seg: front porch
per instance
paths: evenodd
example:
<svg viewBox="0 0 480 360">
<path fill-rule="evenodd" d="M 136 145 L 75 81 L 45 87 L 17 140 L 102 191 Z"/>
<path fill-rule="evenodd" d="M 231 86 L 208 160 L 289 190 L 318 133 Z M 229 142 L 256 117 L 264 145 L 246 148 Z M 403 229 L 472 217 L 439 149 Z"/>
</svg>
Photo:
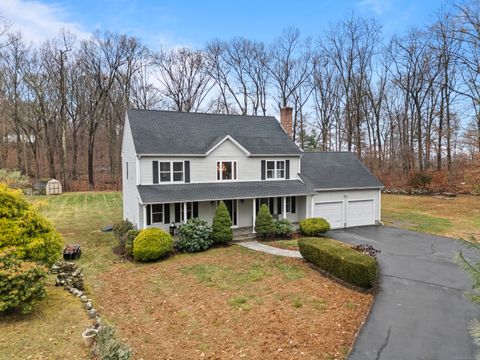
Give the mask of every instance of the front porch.
<svg viewBox="0 0 480 360">
<path fill-rule="evenodd" d="M 177 227 L 192 217 L 198 217 L 204 219 L 211 225 L 218 205 L 221 200 L 226 204 L 232 219 L 232 227 L 237 234 L 243 234 L 254 233 L 255 220 L 260 206 L 263 204 L 267 205 L 274 219 L 287 219 L 293 223 L 295 223 L 307 217 L 308 209 L 308 205 L 307 196 L 279 196 L 275 197 L 270 197 L 239 199 L 219 199 L 204 201 L 165 203 L 139 204 L 139 224 L 141 228 L 154 227 L 162 228 L 167 231 L 173 222 Z"/>
</svg>

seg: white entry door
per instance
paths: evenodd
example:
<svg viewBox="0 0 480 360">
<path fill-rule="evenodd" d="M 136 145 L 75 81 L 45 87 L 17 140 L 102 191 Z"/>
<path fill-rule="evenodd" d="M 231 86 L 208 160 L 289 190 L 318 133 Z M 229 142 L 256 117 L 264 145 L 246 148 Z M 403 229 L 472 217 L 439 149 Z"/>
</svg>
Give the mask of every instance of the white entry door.
<svg viewBox="0 0 480 360">
<path fill-rule="evenodd" d="M 314 206 L 313 216 L 322 218 L 326 219 L 329 223 L 332 229 L 338 228 L 342 228 L 344 223 L 342 213 L 343 215 L 343 201 L 334 201 L 332 202 L 323 202 L 315 203 Z"/>
<path fill-rule="evenodd" d="M 348 201 L 347 210 L 347 226 L 349 227 L 367 225 L 371 225 L 375 223 L 374 218 L 374 199 L 366 199 L 364 200 L 352 200 Z"/>
</svg>

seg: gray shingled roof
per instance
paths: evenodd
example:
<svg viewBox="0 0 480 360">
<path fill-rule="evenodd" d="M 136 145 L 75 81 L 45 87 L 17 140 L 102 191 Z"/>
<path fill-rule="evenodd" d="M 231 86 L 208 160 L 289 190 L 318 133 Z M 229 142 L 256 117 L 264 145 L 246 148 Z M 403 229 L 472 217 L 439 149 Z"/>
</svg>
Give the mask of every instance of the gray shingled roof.
<svg viewBox="0 0 480 360">
<path fill-rule="evenodd" d="M 365 188 L 379 188 L 384 186 L 357 157 L 352 152 L 307 152 L 303 154 L 301 161 L 301 173 L 305 180 L 311 183 L 315 189 L 342 189 Z"/>
<path fill-rule="evenodd" d="M 195 201 L 248 198 L 299 195 L 309 195 L 314 193 L 313 188 L 309 185 L 297 180 L 283 180 L 279 181 L 262 181 L 215 183 L 198 183 L 163 185 L 138 185 L 137 187 L 143 203 L 167 203 L 185 201 Z"/>
<path fill-rule="evenodd" d="M 132 109 L 127 112 L 133 136 L 135 147 L 137 154 L 182 154 L 203 155 L 212 147 L 226 136 L 229 135 L 239 143 L 249 152 L 253 155 L 273 155 L 277 154 L 290 155 L 301 155 L 301 151 L 287 135 L 274 117 L 214 114 L 143 110 L 136 110 Z"/>
</svg>

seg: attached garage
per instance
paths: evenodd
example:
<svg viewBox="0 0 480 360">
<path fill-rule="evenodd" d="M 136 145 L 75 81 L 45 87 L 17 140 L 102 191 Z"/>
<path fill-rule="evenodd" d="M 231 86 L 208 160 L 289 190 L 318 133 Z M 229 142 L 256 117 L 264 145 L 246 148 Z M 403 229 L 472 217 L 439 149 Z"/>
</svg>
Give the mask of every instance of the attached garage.
<svg viewBox="0 0 480 360">
<path fill-rule="evenodd" d="M 315 202 L 313 210 L 313 217 L 318 217 L 326 219 L 330 224 L 332 228 L 342 228 L 344 223 L 343 218 L 344 209 L 343 201 L 335 201 L 333 202 Z"/>
<path fill-rule="evenodd" d="M 332 229 L 380 224 L 381 192 L 383 185 L 353 153 L 349 152 L 304 152 L 301 161 L 301 176 L 306 182 L 311 184 L 316 194 L 311 196 L 311 207 L 308 211 L 308 217 L 323 217 L 330 223 Z"/>
</svg>

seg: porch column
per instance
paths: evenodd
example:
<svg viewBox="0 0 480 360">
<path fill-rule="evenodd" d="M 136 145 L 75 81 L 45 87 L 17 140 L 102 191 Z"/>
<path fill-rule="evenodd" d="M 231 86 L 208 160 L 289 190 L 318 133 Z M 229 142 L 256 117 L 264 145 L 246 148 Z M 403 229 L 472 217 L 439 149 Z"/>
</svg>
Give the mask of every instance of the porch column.
<svg viewBox="0 0 480 360">
<path fill-rule="evenodd" d="M 147 228 L 147 214 L 146 205 L 142 205 L 143 215 L 143 229 Z"/>
<path fill-rule="evenodd" d="M 255 233 L 255 229 L 256 213 L 256 199 L 252 199 L 252 209 L 253 217 L 252 232 Z"/>
<path fill-rule="evenodd" d="M 184 221 L 185 224 L 187 221 L 187 204 L 185 201 L 183 204 Z"/>
<path fill-rule="evenodd" d="M 286 206 L 286 197 L 284 196 L 282 200 L 283 202 L 283 219 L 287 219 Z"/>
</svg>

